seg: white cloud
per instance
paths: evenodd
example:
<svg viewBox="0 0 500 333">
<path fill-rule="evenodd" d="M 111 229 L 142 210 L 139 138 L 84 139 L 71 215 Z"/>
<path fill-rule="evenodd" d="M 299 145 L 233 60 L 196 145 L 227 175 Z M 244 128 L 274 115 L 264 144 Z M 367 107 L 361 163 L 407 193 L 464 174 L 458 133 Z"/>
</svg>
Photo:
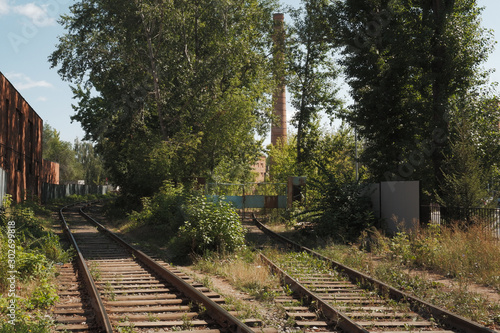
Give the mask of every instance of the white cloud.
<svg viewBox="0 0 500 333">
<path fill-rule="evenodd" d="M 0 15 L 7 14 L 9 11 L 9 7 L 8 0 L 0 0 Z"/>
<path fill-rule="evenodd" d="M 18 14 L 25 16 L 31 20 L 35 25 L 41 27 L 55 25 L 56 23 L 56 19 L 50 16 L 48 12 L 48 5 L 39 6 L 34 3 L 27 3 L 29 4 L 15 6 L 11 7 L 12 11 Z M 5 2 L 7 0 L 0 0 Z"/>
<path fill-rule="evenodd" d="M 48 101 L 48 98 L 43 96 L 41 96 L 37 98 L 37 101 L 44 102 Z"/>
<path fill-rule="evenodd" d="M 36 81 L 32 79 L 24 74 L 20 73 L 9 73 L 5 75 L 12 83 L 16 89 L 21 90 L 27 90 L 33 88 L 51 88 L 54 86 L 48 82 L 44 80 Z"/>
</svg>

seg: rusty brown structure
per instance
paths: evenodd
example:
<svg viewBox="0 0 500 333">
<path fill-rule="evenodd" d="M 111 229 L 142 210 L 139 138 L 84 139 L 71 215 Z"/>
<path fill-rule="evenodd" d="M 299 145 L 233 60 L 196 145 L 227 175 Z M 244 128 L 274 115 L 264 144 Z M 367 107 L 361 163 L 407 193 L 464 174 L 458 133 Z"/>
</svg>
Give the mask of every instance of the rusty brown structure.
<svg viewBox="0 0 500 333">
<path fill-rule="evenodd" d="M 281 77 L 279 80 L 279 85 L 276 90 L 273 97 L 274 107 L 274 114 L 276 119 L 271 128 L 271 142 L 274 146 L 280 142 L 286 142 L 287 136 L 287 127 L 286 104 L 286 91 L 285 78 Z M 274 54 L 275 61 L 279 64 L 283 65 L 284 59 L 285 37 L 284 14 L 280 13 L 273 14 L 274 30 L 273 38 L 275 47 Z"/>
<path fill-rule="evenodd" d="M 12 195 L 13 202 L 20 202 L 29 197 L 40 197 L 43 182 L 59 183 L 59 164 L 42 160 L 42 152 L 43 121 L 28 103 L 4 75 L 0 71 L 0 166 L 7 174 L 6 180 L 7 194 Z"/>
</svg>

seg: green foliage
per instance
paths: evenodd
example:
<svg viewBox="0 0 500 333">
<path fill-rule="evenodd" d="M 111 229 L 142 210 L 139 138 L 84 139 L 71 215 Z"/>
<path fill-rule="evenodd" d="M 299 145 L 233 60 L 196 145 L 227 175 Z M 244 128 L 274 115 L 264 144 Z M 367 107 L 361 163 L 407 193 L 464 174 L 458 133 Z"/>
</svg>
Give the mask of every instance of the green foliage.
<svg viewBox="0 0 500 333">
<path fill-rule="evenodd" d="M 26 318 L 28 315 L 24 315 L 21 320 L 16 320 L 15 325 L 13 325 L 7 322 L 0 322 L 0 333 L 18 333 L 22 332 L 37 333 L 49 333 L 53 331 L 50 328 L 52 321 L 42 316 L 34 316 L 34 318 Z"/>
<path fill-rule="evenodd" d="M 142 208 L 139 212 L 134 211 L 129 215 L 129 219 L 137 226 L 143 225 L 145 224 L 159 227 L 168 234 L 174 234 L 178 228 L 184 221 L 184 217 L 182 208 L 185 198 L 183 186 L 174 186 L 174 184 L 170 182 L 165 182 L 159 191 L 152 197 L 145 197 L 141 199 Z"/>
<path fill-rule="evenodd" d="M 75 152 L 77 162 L 80 164 L 82 171 L 82 179 L 85 180 L 85 184 L 90 185 L 101 185 L 105 184 L 107 175 L 104 166 L 104 162 L 101 157 L 96 151 L 94 145 L 90 142 L 82 142 L 75 138 L 73 149 Z"/>
<path fill-rule="evenodd" d="M 57 290 L 54 285 L 50 283 L 45 279 L 43 279 L 40 285 L 36 287 L 36 288 L 33 292 L 28 301 L 28 305 L 27 309 L 31 310 L 34 309 L 48 309 L 56 303 L 59 298 L 57 294 Z"/>
<path fill-rule="evenodd" d="M 298 169 L 296 161 L 297 155 L 297 148 L 296 136 L 292 135 L 287 135 L 287 142 L 283 142 L 278 145 L 270 145 L 268 154 L 269 154 L 268 164 L 270 165 L 270 178 L 275 182 L 288 182 L 288 177 L 299 175 Z"/>
<path fill-rule="evenodd" d="M 43 158 L 50 161 L 59 163 L 59 179 L 60 183 L 82 179 L 82 168 L 78 163 L 71 142 L 61 141 L 58 130 L 53 129 L 49 124 L 44 124 L 43 133 L 43 140 L 42 144 L 43 148 Z"/>
<path fill-rule="evenodd" d="M 186 215 L 186 220 L 184 224 L 179 230 L 179 235 L 183 243 L 189 246 L 190 250 L 196 253 L 203 253 L 207 251 L 228 252 L 232 252 L 243 246 L 245 242 L 244 234 L 245 232 L 238 215 L 231 205 L 223 201 L 218 200 L 214 201 L 198 195 L 193 195 L 188 198 L 184 206 L 184 211 Z"/>
<path fill-rule="evenodd" d="M 440 184 L 441 194 L 437 196 L 440 204 L 446 207 L 451 207 L 468 209 L 482 206 L 484 200 L 487 196 L 485 177 L 473 138 L 472 127 L 468 119 L 460 116 L 455 124 L 455 135 L 452 140 L 450 153 L 445 160 L 444 175 L 443 183 Z"/>
<path fill-rule="evenodd" d="M 469 92 L 485 82 L 486 74 L 481 67 L 493 47 L 492 33 L 480 28 L 481 10 L 475 0 L 397 1 L 376 0 L 372 1 L 339 1 L 331 6 L 331 15 L 334 31 L 339 32 L 334 37 L 343 52 L 342 60 L 354 103 L 350 110 L 342 114 L 366 141 L 362 160 L 375 180 L 421 180 L 423 189 L 432 193 L 443 178 L 444 156 L 449 153 L 450 145 L 449 139 L 451 114 L 454 97 L 459 96 L 468 96 Z"/>
<path fill-rule="evenodd" d="M 303 162 L 300 171 L 296 163 L 297 155 L 297 143 L 296 136 L 290 135 L 287 142 L 277 147 L 269 146 L 269 160 L 273 162 L 270 165 L 270 175 L 272 180 L 278 182 L 286 182 L 289 176 L 306 176 L 309 178 L 315 178 L 319 180 L 324 174 L 317 165 L 321 165 L 326 171 L 333 173 L 346 173 L 355 176 L 355 147 L 354 138 L 350 130 L 342 127 L 335 132 L 318 131 L 318 135 L 313 149 L 308 152 L 309 159 Z"/>
<path fill-rule="evenodd" d="M 372 204 L 367 192 L 370 189 L 365 185 L 361 184 L 354 179 L 351 175 L 345 174 L 332 173 L 325 169 L 322 165 L 317 165 L 323 177 L 316 179 L 311 179 L 309 185 L 317 194 L 317 200 L 312 203 L 312 207 L 305 212 L 312 217 L 317 224 L 316 230 L 318 235 L 327 236 L 343 241 L 352 241 L 358 238 L 362 231 L 374 225 L 376 220 L 373 214 Z"/>
<path fill-rule="evenodd" d="M 139 198 L 153 195 L 167 179 L 180 182 L 189 177 L 225 178 L 244 177 L 250 174 L 250 166 L 259 154 L 259 143 L 254 137 L 255 132 L 261 135 L 266 132 L 271 106 L 270 102 L 274 84 L 270 52 L 272 25 L 271 15 L 275 7 L 273 0 L 246 0 L 242 3 L 203 0 L 199 2 L 184 0 L 176 2 L 162 1 L 135 1 L 124 3 L 108 0 L 79 1 L 71 6 L 71 13 L 60 20 L 67 30 L 49 59 L 54 67 L 58 67 L 62 78 L 76 84 L 73 91 L 78 103 L 74 120 L 79 121 L 86 132 L 86 138 L 96 142 L 98 151 L 102 155 L 115 183 L 122 188 L 123 193 Z"/>
<path fill-rule="evenodd" d="M 293 21 L 289 28 L 287 39 L 288 44 L 287 51 L 288 78 L 287 87 L 291 95 L 291 104 L 297 111 L 292 120 L 292 124 L 297 127 L 297 166 L 301 175 L 302 171 L 302 164 L 308 161 L 317 141 L 317 130 L 315 122 L 318 118 L 321 111 L 331 116 L 342 106 L 336 95 L 339 89 L 335 85 L 335 81 L 339 74 L 333 59 L 333 48 L 327 41 L 332 29 L 328 21 L 327 9 L 329 2 L 322 0 L 314 0 L 312 1 L 303 1 L 300 9 L 289 11 Z"/>
<path fill-rule="evenodd" d="M 38 216 L 34 212 L 42 212 L 45 219 L 48 212 L 32 202 L 11 207 L 7 199 L 4 203 L 5 210 L 1 212 L 0 243 L 0 294 L 0 319 L 0 332 L 33 332 L 46 333 L 51 332 L 52 320 L 42 312 L 52 307 L 58 298 L 56 288 L 53 282 L 55 275 L 54 262 L 70 260 L 71 252 L 63 250 L 57 236 L 50 232 L 45 230 L 44 225 L 46 221 Z M 11 298 L 5 297 L 11 292 L 9 287 L 13 280 L 7 280 L 11 275 L 13 268 L 8 265 L 13 265 L 16 272 L 16 313 L 15 325 L 9 324 L 6 310 Z M 10 221 L 15 222 L 15 235 L 14 243 L 8 235 L 7 226 L 14 226 Z M 15 263 L 9 262 L 9 256 L 15 249 Z"/>
</svg>

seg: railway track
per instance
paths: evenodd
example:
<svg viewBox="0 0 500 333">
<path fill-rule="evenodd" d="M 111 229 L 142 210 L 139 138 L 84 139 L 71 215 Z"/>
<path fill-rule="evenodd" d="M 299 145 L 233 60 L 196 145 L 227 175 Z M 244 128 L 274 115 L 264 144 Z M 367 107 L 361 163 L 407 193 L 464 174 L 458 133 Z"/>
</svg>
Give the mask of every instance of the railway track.
<svg viewBox="0 0 500 333">
<path fill-rule="evenodd" d="M 60 269 L 60 300 L 55 309 L 56 327 L 58 331 L 98 332 L 154 332 L 195 330 L 199 332 L 245 332 L 276 331 L 271 329 L 253 328 L 247 325 L 255 324 L 255 320 L 250 319 L 245 322 L 237 319 L 238 313 L 230 310 L 221 296 L 212 292 L 186 275 L 164 262 L 153 259 L 142 252 L 135 249 L 97 222 L 88 216 L 83 217 L 82 204 L 61 209 L 60 214 L 64 230 L 77 252 L 77 259 L 74 264 L 67 264 Z"/>
<path fill-rule="evenodd" d="M 253 221 L 257 227 L 274 240 L 279 240 L 287 250 L 275 250 L 266 256 L 261 253 L 261 258 L 281 279 L 285 287 L 289 291 L 288 295 L 276 299 L 284 305 L 289 320 L 294 321 L 296 326 L 304 331 L 326 331 L 331 332 L 339 330 L 349 332 L 430 332 L 439 333 L 462 332 L 486 332 L 491 333 L 495 331 L 438 307 L 387 285 L 366 275 L 325 257 L 307 248 L 301 246 L 269 230 L 253 216 Z"/>
</svg>

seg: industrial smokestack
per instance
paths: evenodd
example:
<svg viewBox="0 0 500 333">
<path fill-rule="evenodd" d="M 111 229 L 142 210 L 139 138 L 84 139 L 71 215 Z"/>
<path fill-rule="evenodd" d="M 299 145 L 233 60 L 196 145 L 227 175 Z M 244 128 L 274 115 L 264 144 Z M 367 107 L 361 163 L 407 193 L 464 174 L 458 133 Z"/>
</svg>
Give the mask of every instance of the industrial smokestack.
<svg viewBox="0 0 500 333">
<path fill-rule="evenodd" d="M 271 127 L 271 142 L 274 146 L 280 142 L 285 144 L 287 136 L 286 99 L 286 93 L 285 78 L 282 76 L 279 80 L 279 84 L 273 96 L 274 110 L 274 114 L 277 120 Z M 274 58 L 277 64 L 277 68 L 283 69 L 284 65 L 285 39 L 284 18 L 284 14 L 280 13 L 273 14 L 274 30 L 273 38 L 274 44 Z"/>
</svg>

